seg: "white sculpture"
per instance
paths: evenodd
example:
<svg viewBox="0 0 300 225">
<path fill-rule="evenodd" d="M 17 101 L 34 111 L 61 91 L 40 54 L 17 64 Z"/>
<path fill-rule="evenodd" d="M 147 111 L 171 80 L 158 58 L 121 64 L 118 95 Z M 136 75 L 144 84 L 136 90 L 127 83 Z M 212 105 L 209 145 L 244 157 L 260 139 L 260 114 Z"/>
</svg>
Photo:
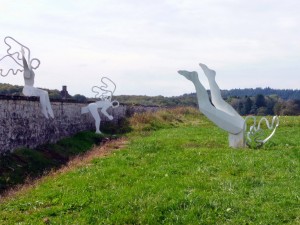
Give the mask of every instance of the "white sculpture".
<svg viewBox="0 0 300 225">
<path fill-rule="evenodd" d="M 109 120 L 113 120 L 113 116 L 108 114 L 107 111 L 109 107 L 115 108 L 119 106 L 119 102 L 117 101 L 111 101 L 112 99 L 113 93 L 115 92 L 116 86 L 114 82 L 108 78 L 106 77 L 102 77 L 101 80 L 104 86 L 93 86 L 92 89 L 93 92 L 96 93 L 95 98 L 99 97 L 101 99 L 100 100 L 93 103 L 91 103 L 87 106 L 81 108 L 81 114 L 87 113 L 90 112 L 95 120 L 96 132 L 97 134 L 101 134 L 100 128 L 100 124 L 101 120 L 98 110 L 99 109 L 101 109 L 101 111 Z M 109 87 L 110 84 L 113 87 Z M 101 93 L 100 97 L 99 95 Z"/>
<path fill-rule="evenodd" d="M 240 148 L 245 147 L 246 143 L 251 142 L 251 136 L 260 129 L 260 123 L 264 120 L 268 122 L 265 118 L 262 118 L 257 128 L 255 128 L 256 122 L 254 122 L 254 126 L 251 126 L 250 131 L 246 133 L 246 121 L 234 110 L 232 106 L 222 99 L 220 90 L 215 80 L 216 72 L 210 69 L 205 65 L 200 63 L 200 67 L 201 67 L 208 80 L 211 92 L 211 98 L 213 105 L 209 102 L 209 97 L 206 90 L 199 80 L 198 75 L 195 71 L 191 72 L 183 70 L 177 72 L 182 75 L 192 82 L 195 86 L 198 102 L 199 107 L 200 111 L 214 123 L 221 128 L 229 133 L 229 147 Z M 254 140 L 263 144 L 267 141 L 274 135 L 275 131 L 279 124 L 278 117 L 274 117 L 272 123 L 272 127 L 267 123 L 269 129 L 273 129 L 273 125 L 275 120 L 277 119 L 277 123 L 271 135 L 264 140 L 258 139 Z M 245 140 L 245 134 L 248 137 Z"/>
<path fill-rule="evenodd" d="M 245 119 L 245 141 L 248 146 L 255 148 L 262 146 L 265 143 L 274 135 L 276 130 L 279 125 L 279 120 L 278 116 L 275 116 L 273 117 L 271 125 L 270 125 L 268 120 L 264 117 L 262 117 L 258 123 L 257 127 L 256 124 L 256 117 L 252 116 L 247 116 Z M 264 120 L 266 124 L 266 125 L 269 130 L 273 130 L 269 136 L 265 138 L 264 137 L 264 131 L 260 128 L 261 124 Z M 254 125 L 250 126 L 249 131 L 247 131 L 247 121 L 251 119 L 253 119 L 253 124 Z"/>
<path fill-rule="evenodd" d="M 47 91 L 40 89 L 34 87 L 34 82 L 35 74 L 33 70 L 38 68 L 40 64 L 39 60 L 35 58 L 31 59 L 30 56 L 30 49 L 17 41 L 11 37 L 5 37 L 4 42 L 8 47 L 7 51 L 7 55 L 1 58 L 0 61 L 5 60 L 3 59 L 9 58 L 13 60 L 16 64 L 15 65 L 20 68 L 15 69 L 10 67 L 6 72 L 4 69 L 0 69 L 0 76 L 7 76 L 11 71 L 15 76 L 19 72 L 23 72 L 24 80 L 25 84 L 23 90 L 23 94 L 26 96 L 36 96 L 40 97 L 40 101 L 41 107 L 42 112 L 47 119 L 50 117 L 54 118 L 53 110 L 52 110 L 49 98 Z M 36 61 L 36 65 L 34 65 L 35 63 Z M 20 55 L 21 52 L 21 57 Z"/>
</svg>

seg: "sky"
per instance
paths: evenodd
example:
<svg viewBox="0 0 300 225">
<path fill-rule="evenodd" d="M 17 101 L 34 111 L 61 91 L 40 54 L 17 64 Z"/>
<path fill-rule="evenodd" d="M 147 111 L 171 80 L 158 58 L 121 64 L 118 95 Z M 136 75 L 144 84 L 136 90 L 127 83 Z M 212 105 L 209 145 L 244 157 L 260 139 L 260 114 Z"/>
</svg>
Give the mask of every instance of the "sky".
<svg viewBox="0 0 300 225">
<path fill-rule="evenodd" d="M 0 58 L 6 54 L 7 47 L 4 43 L 4 37 L 10 36 L 31 49 L 31 57 L 38 58 L 42 63 L 35 73 L 35 87 L 61 90 L 62 85 L 67 85 L 70 95 L 80 94 L 93 97 L 92 86 L 101 86 L 101 77 L 107 76 L 117 84 L 115 95 L 177 96 L 195 91 L 193 84 L 177 73 L 178 70 L 198 71 L 200 82 L 209 90 L 208 83 L 198 63 L 203 63 L 217 72 L 216 80 L 221 89 L 268 87 L 279 89 L 300 89 L 300 1 L 296 0 L 142 0 L 64 0 L 58 1 L 48 0 L 0 0 Z M 8 83 L 16 85 L 24 85 L 22 73 L 0 77 L 0 83 Z"/>
</svg>

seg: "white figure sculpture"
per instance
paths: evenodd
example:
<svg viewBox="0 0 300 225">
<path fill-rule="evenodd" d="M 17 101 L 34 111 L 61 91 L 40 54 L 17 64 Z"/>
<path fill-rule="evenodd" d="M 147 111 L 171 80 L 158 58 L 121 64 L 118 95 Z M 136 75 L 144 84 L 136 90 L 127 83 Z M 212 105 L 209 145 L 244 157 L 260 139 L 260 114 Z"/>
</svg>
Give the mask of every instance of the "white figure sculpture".
<svg viewBox="0 0 300 225">
<path fill-rule="evenodd" d="M 101 119 L 99 114 L 98 109 L 101 109 L 101 111 L 109 120 L 113 120 L 113 116 L 108 114 L 107 111 L 109 107 L 115 108 L 119 106 L 119 102 L 117 101 L 111 101 L 112 99 L 113 93 L 115 92 L 116 86 L 114 82 L 108 78 L 106 77 L 102 77 L 101 82 L 105 85 L 103 86 L 97 87 L 99 86 L 94 86 L 93 85 L 92 90 L 97 95 L 95 96 L 97 99 L 98 95 L 100 98 L 100 100 L 93 103 L 91 103 L 87 106 L 86 107 L 82 107 L 81 111 L 81 115 L 82 114 L 90 112 L 95 120 L 96 133 L 101 135 L 100 127 Z M 108 83 L 111 85 L 113 90 L 109 90 L 112 88 L 110 87 L 109 87 Z M 102 94 L 99 96 L 99 95 L 102 91 Z"/>
<path fill-rule="evenodd" d="M 25 84 L 23 90 L 23 94 L 26 96 L 36 96 L 40 97 L 40 101 L 41 107 L 42 112 L 47 119 L 50 117 L 54 118 L 53 110 L 52 110 L 49 98 L 47 91 L 40 89 L 34 87 L 34 82 L 35 74 L 33 70 L 38 68 L 40 64 L 39 60 L 35 58 L 31 59 L 30 56 L 30 49 L 17 41 L 11 37 L 7 37 L 3 40 L 8 47 L 7 51 L 7 55 L 1 58 L 0 61 L 8 57 L 12 59 L 20 68 L 16 69 L 11 68 L 6 71 L 2 69 L 0 70 L 1 76 L 7 76 L 11 71 L 15 76 L 19 72 L 23 71 L 23 75 Z M 18 47 L 22 50 L 21 51 L 14 49 Z M 12 48 L 12 45 L 15 45 L 15 48 Z M 19 52 L 21 54 L 21 58 L 20 56 Z"/>
<path fill-rule="evenodd" d="M 206 90 L 199 80 L 198 75 L 195 71 L 191 72 L 183 70 L 177 72 L 182 75 L 192 82 L 195 86 L 198 102 L 199 107 L 200 111 L 214 123 L 221 128 L 229 133 L 229 146 L 231 147 L 238 148 L 245 147 L 246 143 L 247 140 L 251 140 L 250 136 L 260 129 L 260 124 L 263 118 L 261 120 L 257 129 L 254 129 L 256 121 L 250 130 L 247 134 L 247 139 L 245 141 L 245 133 L 246 125 L 245 121 L 227 102 L 222 99 L 220 90 L 215 80 L 216 72 L 210 69 L 205 65 L 200 63 L 200 67 L 201 67 L 208 80 L 211 92 L 211 98 L 213 105 L 209 102 L 209 97 Z M 275 128 L 271 135 L 264 140 L 255 140 L 264 143 L 268 140 L 274 135 L 276 129 L 279 124 L 278 116 L 273 118 L 277 118 L 277 123 Z M 273 129 L 273 124 L 276 119 L 273 119 L 271 126 L 267 123 L 269 129 Z"/>
</svg>

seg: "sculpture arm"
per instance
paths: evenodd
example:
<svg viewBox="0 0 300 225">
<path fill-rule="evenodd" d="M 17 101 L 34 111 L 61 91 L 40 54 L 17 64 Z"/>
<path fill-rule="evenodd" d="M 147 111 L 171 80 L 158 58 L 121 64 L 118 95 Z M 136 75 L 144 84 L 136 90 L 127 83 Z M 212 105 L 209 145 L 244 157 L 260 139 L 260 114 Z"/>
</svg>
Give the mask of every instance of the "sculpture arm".
<svg viewBox="0 0 300 225">
<path fill-rule="evenodd" d="M 110 120 L 114 119 L 113 118 L 113 116 L 108 114 L 107 111 L 108 107 L 103 107 L 101 110 L 102 113 Z"/>
<path fill-rule="evenodd" d="M 24 57 L 24 54 L 22 57 L 24 72 L 24 78 L 30 79 L 31 77 L 30 71 L 26 60 Z"/>
<path fill-rule="evenodd" d="M 29 69 L 28 66 L 27 62 L 24 56 L 22 56 L 23 65 L 24 69 Z"/>
</svg>

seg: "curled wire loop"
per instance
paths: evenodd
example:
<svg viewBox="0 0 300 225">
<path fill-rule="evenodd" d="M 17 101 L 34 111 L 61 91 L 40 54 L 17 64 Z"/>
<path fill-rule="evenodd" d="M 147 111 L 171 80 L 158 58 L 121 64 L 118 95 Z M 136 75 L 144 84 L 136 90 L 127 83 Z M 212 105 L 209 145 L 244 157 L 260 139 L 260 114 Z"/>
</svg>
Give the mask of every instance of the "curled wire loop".
<svg viewBox="0 0 300 225">
<path fill-rule="evenodd" d="M 112 105 L 112 108 L 116 108 L 119 106 L 119 102 L 115 100 L 113 101 L 112 102 L 112 97 L 116 89 L 116 85 L 112 80 L 107 77 L 102 77 L 101 80 L 102 85 L 100 86 L 93 86 L 91 90 L 92 90 L 93 93 L 95 93 L 95 98 L 100 98 L 100 101 L 110 101 Z"/>
<path fill-rule="evenodd" d="M 247 116 L 245 119 L 244 129 L 245 135 L 245 142 L 249 147 L 253 147 L 256 148 L 260 147 L 268 141 L 269 141 L 271 137 L 275 134 L 276 130 L 279 125 L 279 117 L 275 115 L 272 119 L 271 125 L 269 122 L 266 117 L 262 117 L 259 121 L 257 125 L 256 124 L 256 117 L 254 116 Z M 267 129 L 272 130 L 271 134 L 269 136 L 265 137 L 265 133 L 263 129 L 261 127 L 262 122 L 265 122 Z M 253 119 L 253 123 L 254 124 L 249 127 L 249 131 L 247 131 L 247 122 L 251 119 Z"/>
<path fill-rule="evenodd" d="M 17 64 L 21 67 L 23 68 L 23 64 L 19 62 L 22 60 L 22 57 L 19 51 L 17 51 L 13 50 L 12 46 L 9 42 L 11 41 L 16 43 L 22 48 L 26 49 L 28 53 L 27 58 L 29 61 L 30 66 L 35 59 L 38 63 L 36 67 L 33 68 L 36 69 L 38 68 L 40 64 L 40 60 L 36 58 L 30 59 L 30 53 L 31 55 L 30 49 L 13 38 L 13 37 L 8 36 L 4 38 L 4 42 L 8 47 L 6 51 L 7 55 L 3 56 L 0 60 L 0 62 L 5 59 L 9 57 L 10 58 Z M 21 69 L 16 69 L 12 68 L 8 69 L 6 73 L 5 73 L 3 69 L 0 68 L 0 75 L 4 77 L 8 75 L 10 72 L 14 75 L 15 75 L 19 72 L 23 72 L 23 70 Z"/>
</svg>

